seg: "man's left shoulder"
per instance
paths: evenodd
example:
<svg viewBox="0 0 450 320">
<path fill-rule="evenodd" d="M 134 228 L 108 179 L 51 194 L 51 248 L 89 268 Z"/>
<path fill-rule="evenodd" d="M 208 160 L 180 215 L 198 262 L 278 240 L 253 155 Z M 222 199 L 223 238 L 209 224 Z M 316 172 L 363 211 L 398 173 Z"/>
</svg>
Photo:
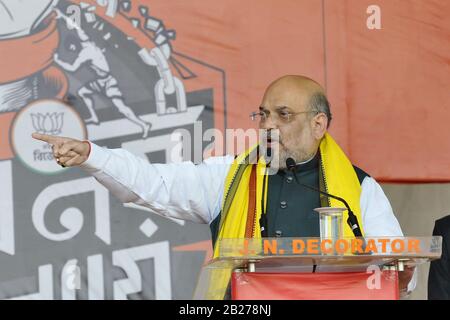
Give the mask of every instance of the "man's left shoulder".
<svg viewBox="0 0 450 320">
<path fill-rule="evenodd" d="M 353 167 L 357 175 L 358 179 L 360 183 L 361 185 L 362 183 L 366 177 L 371 177 L 368 173 L 363 170 L 355 165 L 353 165 Z"/>
</svg>

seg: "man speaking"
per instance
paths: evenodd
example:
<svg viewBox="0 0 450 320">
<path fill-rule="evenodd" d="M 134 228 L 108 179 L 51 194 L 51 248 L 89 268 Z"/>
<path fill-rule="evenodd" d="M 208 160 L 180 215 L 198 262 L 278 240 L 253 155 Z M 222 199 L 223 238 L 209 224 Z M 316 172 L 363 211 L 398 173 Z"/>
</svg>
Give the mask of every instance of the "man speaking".
<svg viewBox="0 0 450 320">
<path fill-rule="evenodd" d="M 34 133 L 32 137 L 52 144 L 55 160 L 63 167 L 79 166 L 93 176 L 123 202 L 130 202 L 147 207 L 153 212 L 163 216 L 210 224 L 213 243 L 223 238 L 268 237 L 319 237 L 319 218 L 314 208 L 326 206 L 343 206 L 334 199 L 304 188 L 302 184 L 345 199 L 359 221 L 361 232 L 365 237 L 388 236 L 404 236 L 389 202 L 379 184 L 365 172 L 353 165 L 327 131 L 331 120 L 330 108 L 324 91 L 318 83 L 306 77 L 289 75 L 276 80 L 266 90 L 259 109 L 252 113 L 252 119 L 257 120 L 264 134 L 258 147 L 251 148 L 238 156 L 212 157 L 198 165 L 188 162 L 173 164 L 152 164 L 122 149 L 106 149 L 89 142 Z M 408 269 L 399 273 L 400 291 L 412 290 L 416 282 L 411 280 L 414 270 Z M 277 160 L 267 164 L 259 154 L 268 149 L 272 151 L 271 158 Z M 353 230 L 345 224 L 344 237 L 354 237 Z M 259 168 L 266 172 L 269 167 L 274 174 L 257 174 Z M 286 163 L 293 162 L 294 166 L 288 169 Z M 214 256 L 218 254 L 217 246 L 214 246 Z"/>
</svg>

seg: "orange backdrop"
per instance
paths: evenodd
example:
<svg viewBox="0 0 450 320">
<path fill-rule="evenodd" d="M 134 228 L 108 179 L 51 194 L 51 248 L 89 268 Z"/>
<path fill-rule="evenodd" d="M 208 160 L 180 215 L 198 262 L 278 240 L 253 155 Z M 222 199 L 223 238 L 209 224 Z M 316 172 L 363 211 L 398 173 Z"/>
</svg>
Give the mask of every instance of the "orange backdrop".
<svg viewBox="0 0 450 320">
<path fill-rule="evenodd" d="M 450 128 L 447 123 L 450 118 L 449 98 L 450 88 L 450 2 L 434 0 L 376 0 L 381 10 L 381 30 L 368 30 L 366 23 L 369 15 L 366 10 L 375 1 L 367 0 L 233 0 L 221 1 L 199 0 L 148 0 L 152 12 L 167 22 L 167 27 L 178 30 L 174 49 L 225 69 L 227 79 L 228 125 L 233 128 L 253 126 L 246 114 L 258 107 L 265 87 L 274 79 L 285 74 L 304 74 L 315 79 L 326 87 L 334 116 L 331 132 L 349 155 L 353 162 L 381 181 L 450 181 Z"/>
<path fill-rule="evenodd" d="M 247 114 L 257 108 L 265 88 L 271 81 L 285 74 L 302 74 L 314 78 L 326 88 L 334 116 L 331 131 L 353 162 L 381 181 L 450 181 L 450 145 L 448 120 L 450 116 L 449 106 L 450 62 L 450 1 L 432 0 L 376 0 L 380 9 L 381 30 L 368 30 L 366 23 L 368 17 L 367 8 L 375 3 L 371 0 L 240 0 L 213 1 L 209 0 L 134 0 L 132 10 L 137 10 L 139 3 L 148 6 L 151 13 L 165 22 L 167 29 L 176 29 L 177 37 L 173 42 L 173 50 L 221 68 L 226 76 L 227 123 L 229 128 L 247 128 L 253 126 Z M 2 113 L 0 117 L 0 159 L 11 157 L 8 133 L 13 113 Z M 220 110 L 216 111 L 216 127 L 223 128 Z M 29 52 L 19 51 L 18 56 L 25 54 L 24 59 L 28 61 Z M 0 41 L 0 48 L 4 48 L 11 42 Z M 215 92 L 217 100 L 223 94 Z M 0 65 L 9 66 L 4 60 Z M 85 0 L 95 5 L 94 0 Z"/>
</svg>

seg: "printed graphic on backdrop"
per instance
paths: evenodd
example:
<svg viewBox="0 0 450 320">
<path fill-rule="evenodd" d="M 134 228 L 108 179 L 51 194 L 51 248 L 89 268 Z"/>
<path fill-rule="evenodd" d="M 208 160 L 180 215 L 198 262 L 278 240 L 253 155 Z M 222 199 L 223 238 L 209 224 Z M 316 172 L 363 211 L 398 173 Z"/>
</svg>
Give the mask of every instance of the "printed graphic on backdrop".
<svg viewBox="0 0 450 320">
<path fill-rule="evenodd" d="M 57 100 L 38 100 L 29 104 L 16 114 L 11 131 L 11 142 L 16 158 L 20 159 L 28 168 L 36 170 L 42 173 L 57 173 L 68 169 L 60 167 L 54 160 L 52 150 L 49 144 L 40 142 L 36 140 L 30 140 L 30 135 L 34 132 L 50 135 L 66 136 L 81 140 L 86 140 L 86 131 L 84 123 L 77 112 L 72 108 Z"/>
<path fill-rule="evenodd" d="M 176 51 L 176 39 L 183 31 L 168 29 L 151 8 L 151 1 L 119 1 L 107 0 L 87 1 L 44 0 L 12 1 L 2 0 L 0 11 L 0 49 L 2 62 L 7 67 L 0 75 L 0 249 L 0 299 L 153 299 L 190 298 L 201 266 L 210 251 L 209 232 L 207 227 L 159 217 L 136 205 L 123 205 L 93 178 L 76 169 L 65 169 L 55 164 L 50 145 L 30 138 L 32 132 L 86 139 L 108 148 L 124 148 L 152 162 L 182 161 L 184 155 L 179 152 L 175 160 L 173 151 L 178 143 L 171 135 L 175 129 L 182 128 L 193 132 L 195 121 L 201 121 L 203 130 L 215 127 L 224 130 L 225 94 L 224 72 L 219 68 Z"/>
</svg>

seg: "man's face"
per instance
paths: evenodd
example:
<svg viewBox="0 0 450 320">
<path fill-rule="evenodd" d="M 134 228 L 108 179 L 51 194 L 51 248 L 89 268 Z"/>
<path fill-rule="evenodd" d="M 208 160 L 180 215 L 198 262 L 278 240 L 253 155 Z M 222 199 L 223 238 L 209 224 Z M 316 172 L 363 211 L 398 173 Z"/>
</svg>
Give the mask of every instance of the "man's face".
<svg viewBox="0 0 450 320">
<path fill-rule="evenodd" d="M 313 135 L 313 122 L 314 114 L 309 107 L 309 95 L 287 88 L 269 88 L 264 97 L 259 111 L 265 112 L 266 116 L 261 118 L 259 126 L 265 133 L 261 139 L 260 143 L 263 149 L 268 148 L 272 150 L 271 156 L 274 160 L 270 165 L 274 168 L 286 168 L 286 160 L 290 157 L 297 162 L 301 162 L 309 159 L 316 153 L 318 146 L 318 142 Z"/>
</svg>

